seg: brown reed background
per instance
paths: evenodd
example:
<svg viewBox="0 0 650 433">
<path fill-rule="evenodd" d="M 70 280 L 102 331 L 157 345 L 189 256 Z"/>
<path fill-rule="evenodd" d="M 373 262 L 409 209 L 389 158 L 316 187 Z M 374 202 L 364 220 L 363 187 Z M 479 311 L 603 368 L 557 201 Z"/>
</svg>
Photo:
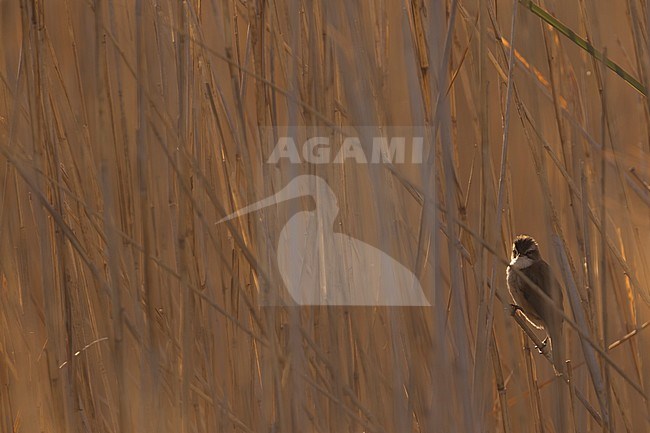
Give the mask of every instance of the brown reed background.
<svg viewBox="0 0 650 433">
<path fill-rule="evenodd" d="M 512 236 L 523 232 L 534 236 L 585 319 L 575 323 L 607 356 L 581 345 L 578 331 L 566 324 L 571 365 L 571 431 L 650 432 L 650 332 L 644 326 L 650 318 L 650 119 L 647 99 L 519 4 L 512 35 L 513 3 L 506 1 L 389 2 L 295 1 L 4 0 L 0 2 L 0 234 L 0 426 L 6 432 L 147 431 L 200 432 L 551 432 L 553 371 L 509 315 L 504 273 Z M 272 240 L 297 207 L 313 207 L 303 201 L 216 225 L 225 214 L 275 192 L 300 172 L 324 177 L 338 196 L 340 210 L 336 230 L 382 248 L 417 273 L 433 307 L 260 307 L 261 290 L 284 290 L 264 282 L 262 264 L 274 254 Z M 426 141 L 425 164 L 265 164 L 271 150 L 262 131 L 272 124 L 335 128 L 367 125 L 424 125 L 436 134 Z M 647 85 L 649 67 L 647 3 L 643 1 L 545 2 L 541 5 Z M 595 353 L 596 364 L 585 365 L 585 353 Z M 518 50 L 509 68 L 511 45 Z"/>
</svg>

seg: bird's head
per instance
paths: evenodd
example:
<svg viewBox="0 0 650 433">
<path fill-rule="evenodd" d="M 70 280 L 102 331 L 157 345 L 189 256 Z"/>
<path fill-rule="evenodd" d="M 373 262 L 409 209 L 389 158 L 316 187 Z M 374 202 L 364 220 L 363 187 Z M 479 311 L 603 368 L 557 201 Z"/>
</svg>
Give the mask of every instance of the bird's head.
<svg viewBox="0 0 650 433">
<path fill-rule="evenodd" d="M 519 235 L 514 240 L 512 249 L 510 266 L 511 266 L 517 269 L 523 269 L 529 266 L 535 262 L 542 259 L 539 250 L 538 245 L 534 238 L 527 235 Z"/>
</svg>

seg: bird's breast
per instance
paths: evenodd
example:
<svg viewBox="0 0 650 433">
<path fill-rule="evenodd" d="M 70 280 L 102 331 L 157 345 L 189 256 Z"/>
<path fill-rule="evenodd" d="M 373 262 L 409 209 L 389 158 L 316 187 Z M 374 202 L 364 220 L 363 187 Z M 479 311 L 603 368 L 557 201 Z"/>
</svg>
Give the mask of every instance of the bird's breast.
<svg viewBox="0 0 650 433">
<path fill-rule="evenodd" d="M 518 256 L 518 257 L 514 259 L 510 262 L 510 266 L 514 268 L 519 270 L 524 269 L 532 265 L 533 264 L 533 260 L 526 256 Z"/>
</svg>

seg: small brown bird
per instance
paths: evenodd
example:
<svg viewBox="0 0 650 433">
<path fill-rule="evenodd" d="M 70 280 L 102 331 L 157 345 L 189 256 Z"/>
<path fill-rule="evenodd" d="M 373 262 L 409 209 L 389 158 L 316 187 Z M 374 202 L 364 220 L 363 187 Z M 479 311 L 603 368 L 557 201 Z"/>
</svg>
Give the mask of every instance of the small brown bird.
<svg viewBox="0 0 650 433">
<path fill-rule="evenodd" d="M 546 329 L 551 342 L 553 364 L 557 373 L 563 374 L 564 356 L 564 343 L 562 334 L 563 316 L 558 312 L 563 311 L 563 296 L 561 286 L 552 274 L 550 267 L 541 257 L 537 243 L 532 237 L 525 235 L 519 235 L 514 240 L 510 263 L 506 271 L 508 289 L 515 302 L 515 307 L 521 309 L 529 322 L 539 329 Z M 562 432 L 566 431 L 566 392 L 562 378 L 558 376 L 554 381 L 554 420 L 557 431 Z M 550 303 L 522 277 L 520 273 L 524 275 L 550 297 L 554 305 Z"/>
<path fill-rule="evenodd" d="M 561 286 L 552 274 L 550 267 L 541 257 L 537 242 L 532 237 L 525 235 L 520 235 L 515 238 L 511 255 L 511 261 L 506 271 L 508 289 L 517 307 L 521 309 L 528 321 L 537 328 L 546 330 L 551 341 L 552 353 L 553 360 L 557 371 L 562 373 L 563 355 L 562 325 L 563 319 L 558 310 L 563 311 L 563 297 Z M 554 301 L 555 307 L 549 303 L 526 281 L 512 269 L 517 269 L 535 284 Z"/>
</svg>

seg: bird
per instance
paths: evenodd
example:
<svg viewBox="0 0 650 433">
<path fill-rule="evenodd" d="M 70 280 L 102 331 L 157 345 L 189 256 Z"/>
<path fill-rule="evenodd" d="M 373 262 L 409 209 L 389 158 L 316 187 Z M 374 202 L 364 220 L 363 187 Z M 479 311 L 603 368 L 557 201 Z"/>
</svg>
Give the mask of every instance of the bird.
<svg viewBox="0 0 650 433">
<path fill-rule="evenodd" d="M 351 305 L 426 306 L 430 305 L 415 274 L 388 254 L 369 244 L 345 234 L 334 232 L 334 223 L 339 211 L 336 195 L 324 179 L 315 175 L 300 175 L 295 177 L 283 188 L 275 194 L 243 208 L 221 219 L 219 223 L 289 200 L 307 196 L 314 200 L 316 209 L 297 212 L 287 222 L 280 231 L 276 254 L 279 273 L 293 301 L 300 305 Z"/>
<path fill-rule="evenodd" d="M 543 351 L 549 339 L 551 343 L 551 354 L 553 365 L 557 375 L 554 381 L 553 394 L 555 403 L 554 408 L 556 431 L 566 431 L 566 396 L 562 378 L 564 361 L 564 342 L 562 333 L 563 319 L 563 297 L 561 285 L 554 276 L 548 263 L 542 259 L 538 244 L 535 239 L 527 235 L 518 235 L 513 242 L 511 254 L 511 260 L 506 270 L 507 285 L 514 302 L 513 307 L 522 311 L 528 322 L 538 329 L 545 329 L 548 335 L 538 350 Z M 552 300 L 551 304 L 521 275 L 526 277 Z"/>
<path fill-rule="evenodd" d="M 548 336 L 544 341 L 545 344 L 550 338 L 554 364 L 559 368 L 564 361 L 562 357 L 563 297 L 561 286 L 554 276 L 548 263 L 542 259 L 537 241 L 529 235 L 519 235 L 514 239 L 511 254 L 511 260 L 506 270 L 507 285 L 514 302 L 515 308 L 520 309 L 529 323 L 538 329 L 545 329 Z M 549 303 L 529 282 L 522 278 L 522 274 L 552 299 L 553 304 Z M 561 367 L 557 372 L 562 372 Z"/>
</svg>

